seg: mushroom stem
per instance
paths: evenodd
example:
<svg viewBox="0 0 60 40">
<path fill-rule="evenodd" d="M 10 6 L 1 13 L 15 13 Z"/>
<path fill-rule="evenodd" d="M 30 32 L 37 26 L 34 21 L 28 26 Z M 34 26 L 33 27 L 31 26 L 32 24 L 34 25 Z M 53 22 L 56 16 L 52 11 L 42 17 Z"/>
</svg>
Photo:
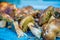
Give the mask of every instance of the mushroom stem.
<svg viewBox="0 0 60 40">
<path fill-rule="evenodd" d="M 0 28 L 4 28 L 6 25 L 6 21 L 2 20 L 0 20 Z"/>
<path fill-rule="evenodd" d="M 24 36 L 24 32 L 19 28 L 18 23 L 19 22 L 15 21 L 13 23 L 18 36 L 19 39 L 21 37 Z"/>
<path fill-rule="evenodd" d="M 33 34 L 34 35 L 39 39 L 41 38 L 41 34 L 42 32 L 40 28 L 40 30 L 37 28 L 35 28 L 33 23 L 29 23 L 28 26 L 31 31 Z"/>
</svg>

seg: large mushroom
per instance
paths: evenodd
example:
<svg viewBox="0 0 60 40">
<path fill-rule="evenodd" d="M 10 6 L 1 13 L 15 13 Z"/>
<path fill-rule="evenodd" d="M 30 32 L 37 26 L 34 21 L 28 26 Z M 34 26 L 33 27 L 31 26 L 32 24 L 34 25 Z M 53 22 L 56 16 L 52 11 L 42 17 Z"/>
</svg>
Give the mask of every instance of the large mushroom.
<svg viewBox="0 0 60 40">
<path fill-rule="evenodd" d="M 54 7 L 50 6 L 44 11 L 44 12 L 41 16 L 39 22 L 40 20 L 39 24 L 42 25 L 48 22 L 50 18 L 54 11 Z"/>
<path fill-rule="evenodd" d="M 21 27 L 23 31 L 26 32 L 28 28 L 27 26 L 29 25 L 27 24 L 31 22 L 34 23 L 34 18 L 30 15 L 21 20 L 20 25 L 20 29 Z"/>
<path fill-rule="evenodd" d="M 49 22 L 43 25 L 43 38 L 46 40 L 55 40 L 57 36 L 58 37 L 59 37 L 60 27 L 60 19 L 58 19 L 53 16 L 52 16 L 49 21 Z M 55 14 L 55 16 L 56 16 L 56 15 Z"/>
<path fill-rule="evenodd" d="M 10 3 L 2 2 L 0 5 L 1 6 L 1 9 L 0 9 L 0 19 L 2 20 L 0 21 L 0 27 L 5 27 L 6 26 L 6 22 L 10 23 L 14 25 L 14 28 L 13 29 L 15 28 L 16 32 L 18 36 L 18 38 L 25 35 L 24 34 L 23 31 L 20 29 L 17 21 L 14 21 L 14 16 L 17 16 L 15 15 L 15 12 L 17 15 L 18 13 L 16 13 L 17 11 L 16 8 L 14 8 L 16 6 L 13 5 L 8 3 Z M 12 28 L 11 24 L 10 26 L 8 26 L 8 28 Z M 2 23 L 4 23 L 2 24 Z M 3 25 L 4 24 L 4 25 Z"/>
<path fill-rule="evenodd" d="M 35 25 L 34 18 L 30 15 L 26 17 L 20 22 L 20 26 L 25 33 L 29 27 L 30 30 L 33 34 L 34 35 L 38 38 L 40 39 L 42 31 L 41 27 L 40 29 L 35 27 Z"/>
</svg>

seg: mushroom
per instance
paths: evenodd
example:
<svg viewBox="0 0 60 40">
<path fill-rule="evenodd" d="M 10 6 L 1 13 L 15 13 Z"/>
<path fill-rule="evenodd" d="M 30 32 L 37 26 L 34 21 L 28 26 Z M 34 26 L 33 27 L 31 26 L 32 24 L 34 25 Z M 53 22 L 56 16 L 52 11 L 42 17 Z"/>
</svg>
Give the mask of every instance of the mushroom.
<svg viewBox="0 0 60 40">
<path fill-rule="evenodd" d="M 31 22 L 34 23 L 34 18 L 30 15 L 21 20 L 20 25 L 20 29 L 21 27 L 23 31 L 26 32 L 28 28 L 27 26 L 29 25 L 27 24 Z"/>
<path fill-rule="evenodd" d="M 1 23 L 5 24 L 4 28 L 6 26 L 6 22 L 12 22 L 13 20 L 8 14 L 4 13 L 0 13 L 0 24 L 3 24 Z M 2 25 L 1 25 L 2 27 L 4 26 Z"/>
<path fill-rule="evenodd" d="M 41 30 L 43 29 L 39 29 L 34 27 L 32 27 L 36 25 L 34 25 L 35 21 L 34 23 L 34 18 L 30 15 L 26 17 L 20 22 L 20 26 L 25 33 L 29 27 L 29 29 L 30 29 L 33 34 L 34 35 L 38 38 L 40 39 L 42 31 Z M 31 25 L 32 25 L 32 26 L 31 26 Z"/>
<path fill-rule="evenodd" d="M 49 6 L 44 12 L 41 16 L 39 22 L 40 20 L 39 24 L 42 25 L 45 23 L 47 23 L 54 11 L 54 8 L 51 6 Z"/>
<path fill-rule="evenodd" d="M 16 32 L 18 36 L 18 38 L 25 35 L 24 34 L 23 31 L 19 28 L 18 22 L 14 21 L 14 16 L 16 16 L 15 13 L 18 14 L 18 13 L 16 13 L 18 11 L 14 8 L 14 5 L 12 5 L 8 3 L 5 3 L 5 2 L 1 3 L 1 6 L 2 8 L 6 8 L 2 10 L 0 8 L 1 12 L 0 12 L 0 19 L 2 19 L 2 21 L 0 21 L 0 24 L 4 23 L 3 24 L 7 22 L 14 25 L 14 28 L 13 29 L 15 28 Z M 12 28 L 11 24 L 10 26 L 8 25 L 8 28 Z M 6 24 L 5 25 L 0 25 L 2 27 L 5 26 Z M 5 4 L 5 7 L 4 4 Z M 6 5 L 8 5 L 6 6 Z M 14 12 L 14 11 L 16 11 Z M 9 13 L 10 12 L 10 14 Z M 9 10 L 9 11 L 8 11 Z"/>
<path fill-rule="evenodd" d="M 0 28 L 4 28 L 6 25 L 6 21 L 2 20 L 0 20 Z"/>
<path fill-rule="evenodd" d="M 34 12 L 33 7 L 31 6 L 26 6 L 28 7 L 24 7 L 22 10 L 24 13 L 29 14 L 32 12 Z"/>
<path fill-rule="evenodd" d="M 4 23 L 6 20 L 7 22 L 11 22 L 11 24 L 13 24 L 17 34 L 18 34 L 18 38 L 25 35 L 24 34 L 23 31 L 19 28 L 18 22 L 13 20 L 8 14 L 5 13 L 0 13 L 1 15 L 0 15 L 0 19 L 2 19 L 2 21 L 0 22 L 0 24 L 2 24 L 2 22 Z M 8 28 L 12 28 L 12 26 L 10 25 L 11 27 L 8 27 Z M 5 25 L 2 25 L 2 27 Z M 4 20 L 4 21 L 3 21 Z M 6 25 L 6 24 L 5 24 Z"/>
<path fill-rule="evenodd" d="M 0 10 L 4 11 L 7 7 L 8 5 L 8 3 L 7 2 L 4 2 L 0 3 Z"/>
<path fill-rule="evenodd" d="M 43 25 L 43 38 L 46 40 L 55 40 L 57 36 L 57 35 L 60 31 L 60 19 L 55 19 L 57 18 L 53 17 L 49 20 L 49 22 Z"/>
<path fill-rule="evenodd" d="M 23 37 L 25 34 L 19 27 L 18 23 L 19 22 L 15 21 L 13 23 L 15 29 L 18 36 L 18 38 Z"/>
</svg>

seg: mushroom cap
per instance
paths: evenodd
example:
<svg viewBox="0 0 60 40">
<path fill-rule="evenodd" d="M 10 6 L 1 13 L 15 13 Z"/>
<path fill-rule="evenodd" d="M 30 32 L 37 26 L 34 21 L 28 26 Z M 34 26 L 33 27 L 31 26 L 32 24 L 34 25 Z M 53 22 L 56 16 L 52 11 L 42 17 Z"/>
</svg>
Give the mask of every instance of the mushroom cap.
<svg viewBox="0 0 60 40">
<path fill-rule="evenodd" d="M 30 22 L 34 23 L 34 19 L 31 15 L 29 16 L 28 16 L 21 20 L 23 21 L 20 22 L 20 26 L 24 32 L 26 32 L 28 27 L 27 28 L 29 22 L 30 24 Z"/>
</svg>

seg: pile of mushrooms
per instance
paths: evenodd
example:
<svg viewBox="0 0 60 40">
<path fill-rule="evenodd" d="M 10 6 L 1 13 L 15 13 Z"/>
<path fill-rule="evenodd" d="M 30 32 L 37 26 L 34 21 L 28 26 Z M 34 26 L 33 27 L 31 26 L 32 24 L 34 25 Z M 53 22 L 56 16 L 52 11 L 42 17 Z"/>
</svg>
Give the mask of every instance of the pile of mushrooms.
<svg viewBox="0 0 60 40">
<path fill-rule="evenodd" d="M 2 2 L 0 3 L 0 28 L 4 28 L 7 25 L 8 28 L 12 28 L 12 23 L 14 25 L 14 28 L 13 29 L 15 28 L 16 32 L 17 33 L 18 37 L 19 38 L 25 35 L 25 32 L 27 32 L 28 31 L 28 29 L 32 32 L 33 35 L 35 35 L 39 40 L 42 36 L 43 40 L 55 40 L 56 39 L 56 37 L 60 37 L 60 9 L 59 8 L 54 8 L 55 7 L 49 6 L 47 9 L 44 10 L 34 10 L 34 8 L 30 6 L 27 7 L 25 7 L 21 9 L 18 9 L 18 8 L 17 9 L 15 5 L 6 2 Z M 7 23 L 8 23 L 8 24 Z M 10 24 L 9 23 L 10 23 Z M 9 24 L 9 25 L 8 25 Z"/>
</svg>

